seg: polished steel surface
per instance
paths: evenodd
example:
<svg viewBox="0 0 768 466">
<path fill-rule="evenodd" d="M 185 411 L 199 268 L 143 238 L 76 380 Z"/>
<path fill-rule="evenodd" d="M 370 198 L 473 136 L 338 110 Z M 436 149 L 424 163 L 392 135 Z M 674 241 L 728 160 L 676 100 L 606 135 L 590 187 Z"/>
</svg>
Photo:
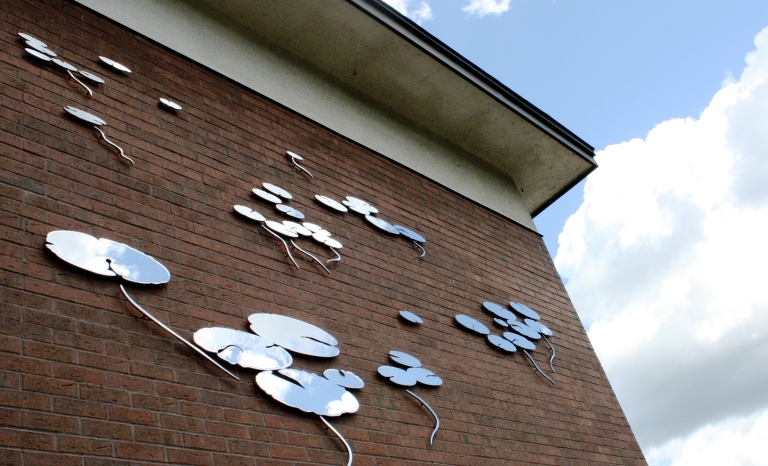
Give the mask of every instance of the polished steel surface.
<svg viewBox="0 0 768 466">
<path fill-rule="evenodd" d="M 301 212 L 290 206 L 285 204 L 276 204 L 275 208 L 282 213 L 291 217 L 298 219 L 304 219 L 305 215 Z"/>
<path fill-rule="evenodd" d="M 417 315 L 410 311 L 406 310 L 402 310 L 399 312 L 399 316 L 406 321 L 412 324 L 420 325 L 423 324 L 423 320 Z"/>
<path fill-rule="evenodd" d="M 329 197 L 320 195 L 315 195 L 316 200 L 328 207 L 337 211 L 344 213 L 348 212 L 348 208 L 344 206 L 344 205 Z"/>
<path fill-rule="evenodd" d="M 286 151 L 287 155 L 291 160 L 294 166 L 298 168 L 303 172 L 308 175 L 312 178 L 314 178 L 314 177 L 311 172 L 310 172 L 304 167 L 297 163 L 299 161 L 304 161 L 303 157 L 302 157 L 295 153 L 290 151 Z"/>
<path fill-rule="evenodd" d="M 406 389 L 406 392 L 417 399 L 424 407 L 428 409 L 435 419 L 436 423 L 435 427 L 430 437 L 430 444 L 433 444 L 434 438 L 440 426 L 440 421 L 435 411 L 420 397 L 410 390 Z"/>
<path fill-rule="evenodd" d="M 183 108 L 178 104 L 177 103 L 166 98 L 160 98 L 159 101 L 163 106 L 169 109 L 177 111 L 181 111 Z"/>
<path fill-rule="evenodd" d="M 298 246 L 292 239 L 291 241 L 290 241 L 294 248 L 295 248 L 309 257 L 315 262 L 323 268 L 325 272 L 329 274 L 331 273 L 330 271 L 322 261 L 318 258 L 312 254 Z"/>
<path fill-rule="evenodd" d="M 141 312 L 143 316 L 150 320 L 184 344 L 220 369 L 227 374 L 237 380 L 240 380 L 240 378 L 225 368 L 198 347 L 187 340 L 169 327 L 164 324 L 151 314 L 140 306 L 127 292 L 121 283 L 120 288 L 124 295 L 128 300 L 137 310 Z"/>
<path fill-rule="evenodd" d="M 478 321 L 466 315 L 461 314 L 457 314 L 455 317 L 456 321 L 463 327 L 478 334 L 483 335 L 487 335 L 491 332 L 487 327 Z"/>
<path fill-rule="evenodd" d="M 390 359 L 397 363 L 408 367 L 417 368 L 421 366 L 421 362 L 416 358 L 406 353 L 399 351 L 393 350 L 389 352 Z"/>
<path fill-rule="evenodd" d="M 493 322 L 500 326 L 505 328 L 509 327 L 509 325 L 507 321 L 503 319 L 496 317 Z"/>
<path fill-rule="evenodd" d="M 261 389 L 275 400 L 288 406 L 299 409 L 304 412 L 316 414 L 322 416 L 339 416 L 343 414 L 357 412 L 360 406 L 357 399 L 343 387 L 323 377 L 310 372 L 291 368 L 279 370 L 275 373 L 271 371 L 262 372 L 256 375 L 256 383 Z"/>
<path fill-rule="evenodd" d="M 308 222 L 303 222 L 303 226 L 305 227 L 314 233 L 323 230 L 321 226 Z"/>
<path fill-rule="evenodd" d="M 55 57 L 58 55 L 49 49 L 40 42 L 29 41 L 25 41 L 27 46 L 49 57 Z"/>
<path fill-rule="evenodd" d="M 50 62 L 51 58 L 45 54 L 35 49 L 31 48 L 25 48 L 26 52 L 34 57 L 46 62 Z"/>
<path fill-rule="evenodd" d="M 64 107 L 64 109 L 71 115 L 83 122 L 91 124 L 97 126 L 103 126 L 108 124 L 105 121 L 98 117 L 89 113 L 79 109 L 71 106 Z"/>
<path fill-rule="evenodd" d="M 534 343 L 522 336 L 518 334 L 510 332 L 504 332 L 503 337 L 515 345 L 516 347 L 527 350 L 533 351 L 537 348 Z"/>
<path fill-rule="evenodd" d="M 133 160 L 127 156 L 125 154 L 122 148 L 108 139 L 105 134 L 98 126 L 94 126 L 94 128 L 101 136 L 104 141 L 111 146 L 119 151 L 121 157 L 127 160 L 132 164 L 134 164 Z"/>
<path fill-rule="evenodd" d="M 29 43 L 31 42 L 40 47 L 47 48 L 47 44 L 43 42 L 35 37 L 29 34 L 19 31 L 17 33 L 20 38 Z"/>
<path fill-rule="evenodd" d="M 321 229 L 316 231 L 315 231 L 312 236 L 318 242 L 323 243 L 332 236 L 331 233 L 326 230 Z"/>
<path fill-rule="evenodd" d="M 555 384 L 554 380 L 553 380 L 543 372 L 535 361 L 525 348 L 523 351 L 525 355 L 526 355 L 534 366 L 535 370 L 545 377 L 548 381 L 549 380 L 554 386 Z"/>
<path fill-rule="evenodd" d="M 544 336 L 553 336 L 553 332 L 546 326 L 540 322 L 527 318 L 523 320 L 527 326 Z"/>
<path fill-rule="evenodd" d="M 252 189 L 252 191 L 256 196 L 268 202 L 276 204 L 281 204 L 282 200 L 278 197 L 266 191 L 256 188 Z"/>
<path fill-rule="evenodd" d="M 289 229 L 301 236 L 312 236 L 312 231 L 300 224 L 295 222 L 287 221 L 282 221 L 283 225 Z"/>
<path fill-rule="evenodd" d="M 99 59 L 104 63 L 122 72 L 127 73 L 133 73 L 130 69 L 123 65 L 109 58 L 103 56 L 99 56 Z"/>
<path fill-rule="evenodd" d="M 289 200 L 293 198 L 293 197 L 289 192 L 284 189 L 273 184 L 264 182 L 262 185 L 264 189 L 277 196 L 284 199 Z"/>
<path fill-rule="evenodd" d="M 518 321 L 509 322 L 510 329 L 527 338 L 533 340 L 538 340 L 542 337 L 537 331 L 523 323 Z"/>
<path fill-rule="evenodd" d="M 264 216 L 248 207 L 240 205 L 235 205 L 234 210 L 243 216 L 255 221 L 260 222 L 264 222 L 267 220 Z"/>
<path fill-rule="evenodd" d="M 338 240 L 331 238 L 326 238 L 326 239 L 321 242 L 333 250 L 343 248 L 343 245 Z M 314 239 L 315 235 L 313 235 Z"/>
<path fill-rule="evenodd" d="M 160 263 L 153 258 L 124 244 L 102 238 L 98 239 L 88 234 L 72 231 L 59 230 L 48 233 L 46 247 L 63 260 L 79 268 L 104 276 L 119 276 L 130 282 L 140 284 L 162 284 L 170 281 L 171 276 L 169 271 Z"/>
<path fill-rule="evenodd" d="M 504 351 L 512 353 L 516 351 L 517 347 L 513 343 L 506 339 L 494 334 L 492 334 L 487 337 L 488 342 L 493 346 L 498 348 Z"/>
<path fill-rule="evenodd" d="M 289 238 L 296 238 L 300 235 L 294 231 L 283 224 L 272 220 L 266 220 L 265 225 L 272 231 Z"/>
<path fill-rule="evenodd" d="M 509 321 L 515 321 L 516 319 L 515 315 L 510 311 L 504 307 L 489 301 L 483 302 L 483 308 L 487 311 L 502 319 Z"/>
<path fill-rule="evenodd" d="M 420 243 L 426 243 L 426 239 L 419 234 L 411 230 L 400 225 L 394 225 L 394 228 L 398 230 L 400 234 L 410 239 L 415 242 Z"/>
<path fill-rule="evenodd" d="M 78 73 L 90 81 L 99 84 L 104 84 L 105 80 L 98 76 L 90 72 L 83 70 L 79 70 Z"/>
<path fill-rule="evenodd" d="M 88 97 L 92 97 L 93 96 L 93 92 L 86 84 L 81 81 L 68 69 L 66 70 L 71 79 L 73 80 L 83 88 L 85 92 Z"/>
<path fill-rule="evenodd" d="M 329 380 L 343 387 L 350 389 L 360 389 L 364 387 L 364 381 L 355 374 L 349 371 L 334 369 L 327 369 L 323 375 Z"/>
<path fill-rule="evenodd" d="M 77 68 L 69 63 L 64 61 L 57 58 L 52 58 L 51 61 L 52 62 L 65 70 L 77 72 Z"/>
<path fill-rule="evenodd" d="M 267 226 L 267 222 L 266 222 L 261 225 L 263 229 L 269 233 L 283 244 L 286 252 L 290 259 L 297 269 L 301 269 L 293 256 L 290 251 L 290 249 L 287 243 L 280 235 L 273 231 Z M 278 222 L 268 221 L 273 224 Z"/>
<path fill-rule="evenodd" d="M 390 366 L 382 366 L 378 368 L 379 374 L 387 378 L 393 383 L 398 385 L 411 387 L 419 383 L 430 386 L 440 386 L 442 383 L 442 379 L 429 370 L 422 368 L 413 368 L 403 369 Z"/>
<path fill-rule="evenodd" d="M 516 312 L 525 317 L 536 321 L 540 320 L 539 314 L 526 305 L 514 301 L 510 301 L 509 304 L 512 309 Z"/>
<path fill-rule="evenodd" d="M 321 420 L 329 430 L 330 430 L 341 440 L 348 452 L 349 456 L 347 466 L 352 466 L 354 457 L 353 452 L 350 446 L 338 430 L 333 427 L 323 416 L 318 416 Z"/>
<path fill-rule="evenodd" d="M 376 208 L 367 202 L 363 200 L 351 196 L 347 196 L 345 200 L 341 202 L 354 212 L 364 215 L 374 214 L 380 212 Z"/>
<path fill-rule="evenodd" d="M 286 350 L 279 346 L 269 346 L 264 339 L 252 333 L 234 329 L 218 327 L 199 329 L 193 336 L 194 342 L 207 351 L 215 353 L 222 359 L 232 364 L 247 368 L 258 370 L 276 370 L 289 367 L 293 361 L 292 357 Z"/>
<path fill-rule="evenodd" d="M 399 231 L 392 225 L 386 221 L 380 218 L 369 215 L 365 215 L 365 219 L 370 223 L 381 230 L 393 235 L 399 235 Z"/>
<path fill-rule="evenodd" d="M 247 318 L 251 324 L 251 330 L 268 342 L 282 347 L 295 353 L 318 357 L 336 357 L 339 353 L 339 349 L 335 346 L 339 343 L 333 336 L 318 327 L 297 319 L 277 314 L 260 313 L 251 315 Z"/>
</svg>

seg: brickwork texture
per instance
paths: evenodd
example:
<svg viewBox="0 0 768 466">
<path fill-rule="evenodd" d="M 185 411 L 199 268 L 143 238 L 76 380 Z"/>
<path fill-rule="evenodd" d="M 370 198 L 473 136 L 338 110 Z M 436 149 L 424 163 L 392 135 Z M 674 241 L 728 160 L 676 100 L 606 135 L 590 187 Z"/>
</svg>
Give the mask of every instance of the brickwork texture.
<svg viewBox="0 0 768 466">
<path fill-rule="evenodd" d="M 118 280 L 96 276 L 68 265 L 45 249 L 45 235 L 52 230 L 73 230 L 126 243 L 160 260 L 173 274 L 168 285 L 128 286 L 133 298 L 188 339 L 196 329 L 215 325 L 247 330 L 247 315 L 265 311 L 299 318 L 327 330 L 339 340 L 341 355 L 330 361 L 296 356 L 293 366 L 319 373 L 328 368 L 349 369 L 365 380 L 358 413 L 330 420 L 352 445 L 357 466 L 468 465 L 645 465 L 643 457 L 540 236 L 319 125 L 74 3 L 64 0 L 1 0 L 0 11 L 0 465 L 107 466 L 146 464 L 267 465 L 347 464 L 344 446 L 315 417 L 276 403 L 254 385 L 254 372 L 234 367 L 242 381 L 230 379 L 154 325 L 140 317 L 120 293 Z M 328 275 L 296 253 L 301 271 L 292 266 L 278 241 L 232 211 L 235 204 L 246 204 L 277 219 L 280 215 L 249 193 L 263 182 L 277 183 L 295 195 L 290 204 L 341 239 L 343 259 Z M 555 387 L 537 374 L 523 354 L 504 354 L 455 325 L 454 315 L 465 313 L 493 327 L 480 303 L 520 301 L 537 310 L 555 334 Z M 445 381 L 441 388 L 415 387 L 443 420 L 434 445 L 428 443 L 434 420 L 414 399 L 376 373 L 394 348 L 414 355 Z M 314 194 L 361 197 L 379 208 L 381 217 L 421 232 L 428 240 L 425 259 L 409 241 L 379 232 L 357 214 L 337 214 L 314 201 Z M 26 55 L 18 30 L 39 37 L 64 60 L 105 77 L 90 100 L 64 72 Z M 108 121 L 105 131 L 137 164 L 129 166 L 90 129 L 65 114 L 68 104 L 92 112 Z M 128 76 L 98 65 L 99 54 L 115 59 L 135 71 Z M 292 167 L 285 150 L 302 154 L 313 181 Z M 409 326 L 397 318 L 399 309 L 409 309 L 425 319 L 423 326 Z M 161 95 L 178 101 L 185 109 L 174 114 L 157 106 Z M 304 240 L 302 246 L 321 257 L 332 258 L 328 250 Z M 542 346 L 533 356 L 548 372 L 549 351 Z"/>
</svg>

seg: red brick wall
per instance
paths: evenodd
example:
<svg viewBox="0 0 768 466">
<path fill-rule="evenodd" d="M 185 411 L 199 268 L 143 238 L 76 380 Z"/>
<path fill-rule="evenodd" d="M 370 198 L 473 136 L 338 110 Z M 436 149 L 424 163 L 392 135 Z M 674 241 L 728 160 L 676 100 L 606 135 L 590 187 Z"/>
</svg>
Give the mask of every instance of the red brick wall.
<svg viewBox="0 0 768 466">
<path fill-rule="evenodd" d="M 346 464 L 346 452 L 315 418 L 277 404 L 255 387 L 252 371 L 239 370 L 242 382 L 224 378 L 205 361 L 138 316 L 120 294 L 117 281 L 97 277 L 67 265 L 44 248 L 46 233 L 65 228 L 125 242 L 157 258 L 173 273 L 167 286 L 129 287 L 137 301 L 186 337 L 199 328 L 215 324 L 246 330 L 246 317 L 253 312 L 272 312 L 303 319 L 331 332 L 340 342 L 341 355 L 331 362 L 297 358 L 294 366 L 318 372 L 330 367 L 352 370 L 366 381 L 359 413 L 332 420 L 353 446 L 356 465 L 645 464 L 640 450 L 539 236 L 428 180 L 73 3 L 59 0 L 4 0 L 0 2 L 0 264 L 0 464 L 115 465 L 158 463 L 213 465 Z M 248 192 L 263 181 L 276 183 L 295 194 L 291 204 L 335 234 L 344 243 L 343 260 L 329 276 L 296 255 L 303 269 L 293 269 L 277 242 L 232 212 L 234 203 L 271 211 Z M 455 313 L 470 314 L 490 324 L 479 303 L 512 299 L 530 304 L 556 333 L 556 387 L 534 372 L 523 355 L 503 355 L 453 324 Z M 433 447 L 427 444 L 433 420 L 416 401 L 375 374 L 393 348 L 412 353 L 445 381 L 439 389 L 415 388 L 436 409 L 443 423 Z M 382 217 L 418 230 L 429 240 L 424 260 L 407 241 L 380 234 L 356 214 L 337 215 L 314 202 L 313 194 L 356 195 L 378 206 Z M 20 30 L 34 34 L 67 61 L 107 78 L 90 100 L 64 74 L 27 56 L 15 34 Z M 131 168 L 89 130 L 63 114 L 69 104 L 106 118 L 107 132 L 137 163 Z M 294 170 L 284 154 L 287 149 L 301 154 L 316 178 L 311 182 Z M 128 65 L 135 72 L 126 77 L 96 64 L 100 54 Z M 404 307 L 426 319 L 422 327 L 410 328 L 395 318 Z M 156 106 L 158 97 L 168 96 L 185 106 L 176 116 Z M 534 357 L 546 368 L 548 352 L 542 348 Z M 330 255 L 304 242 L 310 250 Z"/>
</svg>

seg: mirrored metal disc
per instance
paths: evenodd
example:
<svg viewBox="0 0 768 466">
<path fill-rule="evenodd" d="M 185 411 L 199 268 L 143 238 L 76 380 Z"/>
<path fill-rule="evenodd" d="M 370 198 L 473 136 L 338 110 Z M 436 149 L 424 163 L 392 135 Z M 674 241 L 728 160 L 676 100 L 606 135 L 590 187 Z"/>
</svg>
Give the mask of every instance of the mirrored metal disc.
<svg viewBox="0 0 768 466">
<path fill-rule="evenodd" d="M 35 50 L 47 56 L 51 57 L 55 57 L 58 55 L 57 54 L 49 49 L 45 46 L 39 45 L 41 44 L 36 42 L 30 41 L 26 41 L 26 45 Z"/>
<path fill-rule="evenodd" d="M 310 230 L 298 223 L 289 221 L 282 221 L 283 225 L 302 236 L 311 236 L 312 234 L 311 230 Z"/>
<path fill-rule="evenodd" d="M 335 346 L 339 343 L 333 336 L 318 327 L 297 319 L 281 315 L 265 313 L 261 314 L 253 314 L 248 317 L 252 331 L 266 340 L 293 352 L 316 357 L 336 357 L 339 353 L 339 349 Z"/>
<path fill-rule="evenodd" d="M 276 204 L 281 204 L 282 200 L 278 197 L 270 193 L 255 187 L 252 191 L 256 196 L 268 202 Z"/>
<path fill-rule="evenodd" d="M 408 374 L 416 378 L 419 383 L 430 386 L 438 386 L 442 385 L 442 379 L 436 375 L 431 371 L 421 367 L 419 368 L 409 368 L 407 371 Z"/>
<path fill-rule="evenodd" d="M 230 363 L 246 368 L 258 370 L 275 370 L 289 367 L 292 363 L 292 357 L 286 350 L 279 346 L 268 346 L 264 339 L 252 333 L 234 329 L 217 327 L 218 328 L 203 328 L 194 333 L 193 338 L 196 344 L 207 351 L 217 353 L 220 358 Z"/>
<path fill-rule="evenodd" d="M 25 48 L 26 52 L 34 57 L 43 61 L 50 62 L 51 58 L 48 56 L 34 49 L 30 48 Z"/>
<path fill-rule="evenodd" d="M 503 335 L 505 339 L 509 341 L 519 348 L 531 351 L 535 350 L 536 346 L 530 341 L 524 337 L 512 332 L 505 332 Z"/>
<path fill-rule="evenodd" d="M 395 225 L 394 228 L 397 229 L 400 234 L 418 243 L 426 243 L 426 239 L 419 234 L 415 232 L 400 225 Z"/>
<path fill-rule="evenodd" d="M 499 318 L 494 318 L 494 322 L 498 325 L 505 328 L 509 327 L 509 325 L 506 320 Z"/>
<path fill-rule="evenodd" d="M 355 413 L 359 408 L 359 401 L 343 387 L 326 378 L 306 371 L 294 369 L 283 369 L 275 373 L 270 371 L 259 373 L 256 377 L 256 382 L 259 387 L 277 401 L 308 413 L 313 413 L 318 415 L 335 417 L 347 413 Z"/>
<path fill-rule="evenodd" d="M 504 351 L 512 353 L 516 351 L 516 347 L 513 343 L 508 340 L 497 335 L 488 335 L 487 339 L 490 344 Z"/>
<path fill-rule="evenodd" d="M 297 238 L 299 235 L 291 229 L 287 227 L 281 223 L 270 220 L 266 220 L 265 224 L 269 229 L 277 233 L 290 238 Z"/>
<path fill-rule="evenodd" d="M 60 67 L 70 71 L 76 72 L 78 71 L 76 67 L 67 62 L 65 62 L 57 58 L 52 58 L 51 61 Z"/>
<path fill-rule="evenodd" d="M 314 233 L 322 230 L 322 227 L 318 225 L 308 222 L 303 222 L 303 226 L 305 227 Z"/>
<path fill-rule="evenodd" d="M 348 371 L 333 369 L 327 369 L 323 374 L 327 379 L 343 387 L 350 389 L 361 389 L 365 385 L 363 380 L 352 372 Z"/>
<path fill-rule="evenodd" d="M 87 71 L 82 70 L 78 70 L 79 74 L 87 79 L 92 82 L 100 84 L 104 84 L 105 82 L 102 78 L 94 74 Z"/>
<path fill-rule="evenodd" d="M 88 234 L 72 231 L 52 231 L 47 236 L 47 248 L 63 260 L 79 268 L 104 276 L 119 276 L 128 281 L 139 284 L 162 284 L 170 281 L 171 276 L 169 271 L 160 263 L 153 258 L 127 245 L 103 238 L 98 239 Z"/>
<path fill-rule="evenodd" d="M 239 205 L 234 206 L 235 211 L 248 218 L 255 221 L 262 222 L 266 221 L 265 217 L 259 213 L 245 206 Z"/>
<path fill-rule="evenodd" d="M 336 249 L 340 249 L 343 248 L 343 244 L 338 241 L 332 238 L 327 238 L 322 242 L 325 246 Z M 313 237 L 314 239 L 314 234 Z"/>
<path fill-rule="evenodd" d="M 84 122 L 98 126 L 103 126 L 108 124 L 105 121 L 89 113 L 74 107 L 68 106 L 63 109 L 73 116 Z"/>
<path fill-rule="evenodd" d="M 162 105 L 168 108 L 173 110 L 180 111 L 183 109 L 179 104 L 166 98 L 160 98 L 159 101 Z"/>
<path fill-rule="evenodd" d="M 285 204 L 278 204 L 274 207 L 279 211 L 284 214 L 290 216 L 294 218 L 301 219 L 305 218 L 305 215 L 292 207 Z"/>
<path fill-rule="evenodd" d="M 330 208 L 338 211 L 344 213 L 348 212 L 348 208 L 342 204 L 333 199 L 326 196 L 319 195 L 315 195 L 316 200 Z"/>
<path fill-rule="evenodd" d="M 497 304 L 492 302 L 487 301 L 483 303 L 483 308 L 487 311 L 495 315 L 495 316 L 508 321 L 512 321 L 516 320 L 515 315 L 509 310 Z"/>
<path fill-rule="evenodd" d="M 304 159 L 303 157 L 291 151 L 287 151 L 287 155 L 292 158 L 298 161 L 303 161 Z"/>
<path fill-rule="evenodd" d="M 47 48 L 47 44 L 43 42 L 35 37 L 29 34 L 20 31 L 16 34 L 21 38 L 28 43 L 33 43 L 38 46 L 41 47 Z"/>
<path fill-rule="evenodd" d="M 288 192 L 284 189 L 273 184 L 264 182 L 263 184 L 263 188 L 271 193 L 284 199 L 290 200 L 294 197 Z"/>
<path fill-rule="evenodd" d="M 415 374 L 409 374 L 407 370 L 395 367 L 387 366 L 380 366 L 378 369 L 378 373 L 384 377 L 388 378 L 390 382 L 394 383 L 398 385 L 408 387 L 416 385 L 418 381 L 415 376 Z"/>
<path fill-rule="evenodd" d="M 417 315 L 412 312 L 405 310 L 401 310 L 399 313 L 400 317 L 406 321 L 413 324 L 419 325 L 423 324 L 423 320 Z"/>
<path fill-rule="evenodd" d="M 487 327 L 478 321 L 466 315 L 461 314 L 457 314 L 455 317 L 456 320 L 460 325 L 469 330 L 482 335 L 487 335 L 491 332 Z"/>
<path fill-rule="evenodd" d="M 509 306 L 516 312 L 525 317 L 536 321 L 540 320 L 540 315 L 527 306 L 518 302 L 510 301 Z"/>
<path fill-rule="evenodd" d="M 509 322 L 509 324 L 511 329 L 521 335 L 533 340 L 538 340 L 542 337 L 537 331 L 525 324 L 517 321 Z"/>
<path fill-rule="evenodd" d="M 395 362 L 402 365 L 415 368 L 421 366 L 421 362 L 416 358 L 406 353 L 394 350 L 389 352 L 390 358 Z"/>
<path fill-rule="evenodd" d="M 525 318 L 524 321 L 525 324 L 542 335 L 547 336 L 553 336 L 553 332 L 546 326 L 540 322 Z"/>
<path fill-rule="evenodd" d="M 381 230 L 394 235 L 398 235 L 399 231 L 392 225 L 384 220 L 374 216 L 370 215 L 366 215 L 365 219 L 370 223 Z"/>
<path fill-rule="evenodd" d="M 103 56 L 99 56 L 99 59 L 106 64 L 122 72 L 129 73 L 133 72 L 130 69 L 123 65 L 109 58 Z"/>
<path fill-rule="evenodd" d="M 364 215 L 368 215 L 378 213 L 380 212 L 377 209 L 367 202 L 363 200 L 351 196 L 347 196 L 345 200 L 341 202 L 346 206 L 350 208 L 349 209 L 357 213 Z"/>
</svg>

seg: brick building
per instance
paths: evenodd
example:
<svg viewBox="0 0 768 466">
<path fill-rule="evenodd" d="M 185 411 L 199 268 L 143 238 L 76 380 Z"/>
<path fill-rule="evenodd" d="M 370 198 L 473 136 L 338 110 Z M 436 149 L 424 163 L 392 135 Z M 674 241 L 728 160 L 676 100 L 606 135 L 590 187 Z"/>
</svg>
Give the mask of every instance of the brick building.
<svg viewBox="0 0 768 466">
<path fill-rule="evenodd" d="M 0 100 L 0 232 L 0 465 L 127 465 L 140 464 L 261 465 L 347 464 L 347 448 L 313 415 L 277 402 L 254 382 L 257 371 L 215 359 L 241 378 L 236 381 L 138 312 L 119 289 L 122 283 L 138 304 L 188 341 L 200 328 L 219 327 L 248 331 L 248 316 L 259 312 L 291 317 L 321 328 L 338 340 L 339 356 L 320 359 L 293 353 L 293 368 L 320 374 L 331 367 L 353 372 L 364 381 L 357 412 L 327 418 L 349 443 L 356 465 L 518 465 L 645 464 L 643 456 L 531 218 L 595 168 L 593 149 L 565 128 L 378 0 L 228 0 L 0 0 Z M 75 267 L 46 248 L 46 235 L 62 229 L 126 244 L 162 262 L 172 276 L 165 284 L 142 286 Z M 502 335 L 482 303 L 525 303 L 555 334 L 549 339 L 558 352 L 550 370 L 550 348 L 540 339 L 531 355 L 553 384 L 537 371 L 521 351 L 505 353 L 456 322 L 463 313 Z M 296 245 L 322 260 L 329 273 L 305 254 L 272 236 L 261 222 L 239 215 L 232 207 L 242 204 L 278 222 L 287 219 L 250 190 L 273 182 L 294 195 L 286 204 L 328 231 L 344 245 L 337 263 L 326 243 L 297 238 Z M 431 445 L 434 420 L 426 408 L 378 372 L 393 349 L 409 353 L 442 379 L 442 385 L 411 388 L 432 408 L 442 423 Z M 316 201 L 316 194 L 339 200 L 353 195 L 379 208 L 375 216 L 424 235 L 424 258 L 414 241 L 382 230 L 361 215 L 336 211 Z M 96 126 L 135 163 L 129 163 L 88 124 L 63 108 L 74 107 L 104 120 Z M 18 32 L 37 38 L 76 72 L 33 53 Z M 424 321 L 414 326 L 398 316 L 404 308 Z M 131 69 L 125 73 L 98 59 L 105 56 Z M 157 102 L 161 96 L 181 105 L 177 111 Z M 299 154 L 310 178 L 286 154 Z M 88 80 L 83 70 L 103 78 L 103 84 Z"/>
</svg>

